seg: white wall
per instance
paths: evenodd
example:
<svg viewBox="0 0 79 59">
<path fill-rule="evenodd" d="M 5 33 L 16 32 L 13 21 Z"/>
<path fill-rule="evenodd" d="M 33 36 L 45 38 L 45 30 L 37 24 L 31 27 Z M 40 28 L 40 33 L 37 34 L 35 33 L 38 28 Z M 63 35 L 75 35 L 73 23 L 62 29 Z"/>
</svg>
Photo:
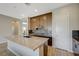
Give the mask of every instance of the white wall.
<svg viewBox="0 0 79 59">
<path fill-rule="evenodd" d="M 17 20 L 14 18 L 3 15 L 0 14 L 0 35 L 5 37 L 6 36 L 12 35 L 12 31 L 11 22 L 13 20 Z"/>
<path fill-rule="evenodd" d="M 52 35 L 54 39 L 53 46 L 54 44 L 54 47 L 62 49 L 67 50 L 72 52 L 72 46 L 73 48 L 72 43 L 72 29 L 79 29 L 79 25 L 78 27 L 79 23 L 79 6 L 78 8 L 79 4 L 71 4 L 66 6 L 65 6 L 61 8 L 56 8 L 58 9 L 53 10 L 53 17 L 52 26 L 53 30 L 52 31 L 53 35 Z"/>
<path fill-rule="evenodd" d="M 11 18 L 3 15 L 0 15 L 0 35 L 2 36 L 6 36 L 11 34 L 12 32 L 11 31 L 11 27 L 9 22 L 12 20 Z"/>
</svg>

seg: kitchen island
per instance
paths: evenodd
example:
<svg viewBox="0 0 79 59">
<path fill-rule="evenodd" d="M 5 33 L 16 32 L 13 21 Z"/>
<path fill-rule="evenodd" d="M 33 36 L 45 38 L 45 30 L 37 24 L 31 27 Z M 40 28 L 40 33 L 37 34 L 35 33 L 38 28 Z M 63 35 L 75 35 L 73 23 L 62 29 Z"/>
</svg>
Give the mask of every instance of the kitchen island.
<svg viewBox="0 0 79 59">
<path fill-rule="evenodd" d="M 22 36 L 10 36 L 10 37 L 8 37 L 8 47 L 9 47 L 9 49 L 11 49 L 11 50 L 14 49 L 14 48 L 19 51 L 19 49 L 24 49 L 25 50 L 25 53 L 28 50 L 29 50 L 28 53 L 26 54 L 31 53 L 31 50 L 33 52 L 35 51 L 36 52 L 37 49 L 39 49 L 39 51 L 38 52 L 40 56 L 44 56 L 44 55 L 47 55 L 47 41 L 48 41 L 48 38 L 36 37 L 35 36 L 31 36 L 30 38 L 27 38 L 27 37 L 22 37 Z M 22 51 L 20 50 L 20 52 L 18 54 Z M 18 49 L 17 47 L 19 47 Z M 21 53 L 20 55 L 22 55 Z M 32 53 L 33 56 L 33 53 Z M 15 52 L 17 52 L 15 51 Z M 15 45 L 15 46 L 14 46 Z M 13 46 L 14 46 L 14 47 Z M 16 47 L 15 46 L 16 46 Z M 13 47 L 13 48 L 12 47 Z M 30 51 L 30 52 L 29 51 Z"/>
</svg>

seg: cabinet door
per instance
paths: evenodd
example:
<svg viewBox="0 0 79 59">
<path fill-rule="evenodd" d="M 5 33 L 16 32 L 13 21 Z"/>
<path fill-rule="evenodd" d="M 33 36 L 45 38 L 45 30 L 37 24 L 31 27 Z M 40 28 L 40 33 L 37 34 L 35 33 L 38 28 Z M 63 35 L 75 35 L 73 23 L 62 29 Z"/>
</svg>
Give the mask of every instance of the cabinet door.
<svg viewBox="0 0 79 59">
<path fill-rule="evenodd" d="M 33 30 L 34 28 L 34 22 L 33 18 L 31 19 L 30 20 L 30 30 Z"/>
<path fill-rule="evenodd" d="M 40 21 L 39 23 L 39 17 L 34 18 L 36 19 L 35 22 L 35 28 L 39 28 Z"/>
<path fill-rule="evenodd" d="M 47 23 L 48 27 L 48 31 L 52 31 L 52 13 L 51 13 L 47 15 L 47 22 L 48 24 Z"/>
<path fill-rule="evenodd" d="M 43 16 L 39 16 L 40 20 L 40 27 L 44 27 L 44 21 Z"/>
<path fill-rule="evenodd" d="M 39 17 L 35 17 L 35 18 L 30 19 L 30 29 L 35 30 L 37 29 L 35 28 L 39 28 L 39 22 L 40 24 L 39 20 Z"/>
<path fill-rule="evenodd" d="M 46 15 L 42 15 L 44 16 L 40 16 L 40 27 L 44 27 L 42 28 L 47 29 L 47 19 Z"/>
<path fill-rule="evenodd" d="M 52 30 L 52 13 L 48 13 L 50 14 L 47 14 L 40 16 L 40 27 L 44 27 L 44 29 L 48 30 Z"/>
</svg>

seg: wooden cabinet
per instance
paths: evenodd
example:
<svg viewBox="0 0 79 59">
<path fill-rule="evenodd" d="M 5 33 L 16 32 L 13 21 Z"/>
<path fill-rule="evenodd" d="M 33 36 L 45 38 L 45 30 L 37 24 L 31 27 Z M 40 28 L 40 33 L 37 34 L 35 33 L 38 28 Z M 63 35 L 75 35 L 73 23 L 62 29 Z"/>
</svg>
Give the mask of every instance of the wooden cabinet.
<svg viewBox="0 0 79 59">
<path fill-rule="evenodd" d="M 52 14 L 50 13 L 51 14 L 47 14 L 47 24 L 48 28 L 47 26 L 48 30 L 49 31 L 51 32 L 52 30 Z"/>
<path fill-rule="evenodd" d="M 47 30 L 52 29 L 52 13 L 47 13 L 45 14 L 33 17 L 30 18 L 30 30 L 36 30 L 34 29 L 42 27 Z"/>
<path fill-rule="evenodd" d="M 47 17 L 46 15 L 42 15 L 44 16 L 40 16 L 40 27 L 44 27 L 42 28 L 47 29 L 48 26 Z"/>
<path fill-rule="evenodd" d="M 39 22 L 39 17 L 33 17 L 35 18 L 30 18 L 30 29 L 32 30 L 36 30 L 34 29 L 39 28 L 40 20 Z"/>
</svg>

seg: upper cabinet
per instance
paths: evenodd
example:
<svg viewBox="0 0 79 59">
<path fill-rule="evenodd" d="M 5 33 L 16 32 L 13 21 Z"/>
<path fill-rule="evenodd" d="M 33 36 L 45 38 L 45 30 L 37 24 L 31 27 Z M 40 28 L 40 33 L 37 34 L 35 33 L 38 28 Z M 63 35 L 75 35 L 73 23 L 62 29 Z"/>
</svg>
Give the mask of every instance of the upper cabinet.
<svg viewBox="0 0 79 59">
<path fill-rule="evenodd" d="M 52 30 L 52 12 L 44 14 L 38 16 L 32 17 L 30 19 L 30 30 L 36 30 L 36 28 L 44 28 L 46 30 Z"/>
<path fill-rule="evenodd" d="M 33 30 L 34 30 L 39 27 L 40 21 L 39 22 L 39 17 L 33 17 L 35 18 L 30 18 L 30 29 Z"/>
</svg>

